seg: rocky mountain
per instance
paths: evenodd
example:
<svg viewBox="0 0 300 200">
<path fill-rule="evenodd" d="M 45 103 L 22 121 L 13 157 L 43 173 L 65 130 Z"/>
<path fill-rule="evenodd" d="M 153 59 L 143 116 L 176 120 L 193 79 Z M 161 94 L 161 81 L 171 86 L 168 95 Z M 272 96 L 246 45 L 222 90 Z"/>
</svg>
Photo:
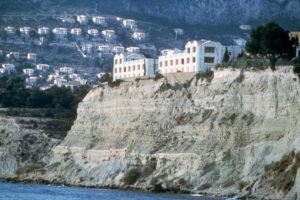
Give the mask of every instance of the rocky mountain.
<svg viewBox="0 0 300 200">
<path fill-rule="evenodd" d="M 0 9 L 6 13 L 22 10 L 27 12 L 31 10 L 35 12 L 38 10 L 42 12 L 59 12 L 66 13 L 71 10 L 78 14 L 82 12 L 90 13 L 103 13 L 134 17 L 151 20 L 156 20 L 174 23 L 178 23 L 210 25 L 216 25 L 250 23 L 260 23 L 273 20 L 279 21 L 285 24 L 299 22 L 300 18 L 300 14 L 298 11 L 300 7 L 300 2 L 297 0 L 234 0 L 230 1 L 224 0 L 116 0 L 112 1 L 102 0 L 88 0 L 84 1 L 76 0 L 33 0 L 29 1 L 13 0 L 4 0 L 0 2 Z M 30 9 L 25 9 L 29 7 Z"/>
<path fill-rule="evenodd" d="M 173 75 L 157 80 L 142 80 L 123 83 L 116 87 L 100 86 L 92 90 L 79 106 L 77 119 L 63 142 L 54 148 L 51 158 L 46 167 L 32 172 L 26 170 L 14 176 L 15 180 L 44 182 L 117 188 L 133 188 L 151 191 L 182 191 L 206 193 L 221 196 L 232 195 L 249 196 L 267 199 L 298 199 L 300 188 L 300 125 L 299 121 L 300 111 L 300 88 L 299 79 L 288 69 L 284 68 L 274 73 L 270 71 L 258 72 L 246 72 L 241 75 L 239 71 L 223 70 L 215 71 L 213 79 L 199 76 L 194 77 L 182 74 Z"/>
</svg>

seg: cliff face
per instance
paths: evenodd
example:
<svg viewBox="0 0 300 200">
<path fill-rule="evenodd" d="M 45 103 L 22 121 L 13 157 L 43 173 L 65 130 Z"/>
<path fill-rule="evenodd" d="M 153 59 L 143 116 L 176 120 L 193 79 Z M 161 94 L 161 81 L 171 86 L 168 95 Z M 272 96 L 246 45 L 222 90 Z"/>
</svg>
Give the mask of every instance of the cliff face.
<svg viewBox="0 0 300 200">
<path fill-rule="evenodd" d="M 183 75 L 172 76 L 156 81 L 150 80 L 122 83 L 119 87 L 111 88 L 106 86 L 97 88 L 91 91 L 79 106 L 77 119 L 64 141 L 53 150 L 53 158 L 47 169 L 49 171 L 36 175 L 25 175 L 26 179 L 39 179 L 88 186 L 131 187 L 143 189 L 158 190 L 166 189 L 199 192 L 221 195 L 232 194 L 252 194 L 257 197 L 280 198 L 294 196 L 296 191 L 300 192 L 300 121 L 300 85 L 296 76 L 283 70 L 274 73 L 270 72 L 246 72 L 244 76 L 240 77 L 240 71 L 215 71 L 214 79 L 210 82 L 194 77 L 190 83 L 181 80 Z M 184 86 L 165 84 L 173 81 L 185 83 Z"/>
</svg>

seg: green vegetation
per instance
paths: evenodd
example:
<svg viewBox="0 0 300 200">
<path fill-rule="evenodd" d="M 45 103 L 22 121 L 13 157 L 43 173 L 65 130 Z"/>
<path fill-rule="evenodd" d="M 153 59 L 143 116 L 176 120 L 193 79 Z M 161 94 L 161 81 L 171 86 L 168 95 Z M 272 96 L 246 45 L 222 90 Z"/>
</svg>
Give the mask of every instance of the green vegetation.
<svg viewBox="0 0 300 200">
<path fill-rule="evenodd" d="M 294 69 L 293 69 L 295 74 L 297 74 L 300 78 L 300 58 L 299 57 L 293 60 L 294 65 Z"/>
<path fill-rule="evenodd" d="M 128 185 L 132 185 L 135 184 L 141 175 L 141 173 L 139 169 L 137 168 L 130 168 L 124 175 L 123 179 L 121 180 L 125 183 L 124 184 Z"/>
<path fill-rule="evenodd" d="M 83 86 L 78 89 L 73 91 L 69 89 L 64 87 L 60 88 L 55 86 L 47 90 L 43 91 L 36 88 L 34 89 L 29 89 L 25 88 L 25 82 L 22 77 L 14 76 L 12 77 L 4 76 L 0 78 L 0 106 L 6 108 L 29 108 L 33 109 L 37 108 L 42 109 L 46 109 L 49 116 L 55 112 L 56 116 L 65 116 L 66 113 L 68 117 L 75 117 L 78 103 L 80 102 L 89 90 L 89 86 Z M 61 115 L 56 114 L 61 113 Z"/>
<path fill-rule="evenodd" d="M 227 46 L 223 57 L 223 62 L 226 63 L 230 60 L 229 52 L 228 51 Z"/>
<path fill-rule="evenodd" d="M 262 58 L 266 58 L 269 60 L 271 69 L 274 71 L 276 70 L 276 63 L 279 58 L 292 58 L 294 55 L 294 47 L 297 43 L 297 38 L 290 39 L 289 32 L 285 30 L 277 24 L 272 22 L 267 24 L 263 26 L 260 26 L 253 30 L 251 34 L 251 39 L 247 42 L 246 49 L 249 53 L 255 56 Z"/>
</svg>

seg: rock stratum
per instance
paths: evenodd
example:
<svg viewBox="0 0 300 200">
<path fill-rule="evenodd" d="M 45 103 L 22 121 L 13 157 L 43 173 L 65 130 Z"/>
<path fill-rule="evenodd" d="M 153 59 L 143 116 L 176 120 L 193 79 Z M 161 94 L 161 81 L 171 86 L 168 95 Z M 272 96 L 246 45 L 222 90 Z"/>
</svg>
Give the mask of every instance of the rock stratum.
<svg viewBox="0 0 300 200">
<path fill-rule="evenodd" d="M 41 169 L 10 176 L 22 181 L 42 181 L 83 186 L 130 188 L 153 191 L 175 191 L 201 193 L 220 196 L 235 195 L 269 199 L 300 199 L 300 87 L 298 78 L 289 69 L 282 69 L 276 72 L 246 72 L 241 76 L 240 71 L 224 70 L 216 70 L 212 81 L 195 75 L 191 81 L 179 74 L 156 80 L 142 80 L 124 83 L 116 87 L 100 86 L 92 90 L 79 105 L 77 118 L 67 136 L 60 144 L 54 147 L 47 165 Z"/>
</svg>

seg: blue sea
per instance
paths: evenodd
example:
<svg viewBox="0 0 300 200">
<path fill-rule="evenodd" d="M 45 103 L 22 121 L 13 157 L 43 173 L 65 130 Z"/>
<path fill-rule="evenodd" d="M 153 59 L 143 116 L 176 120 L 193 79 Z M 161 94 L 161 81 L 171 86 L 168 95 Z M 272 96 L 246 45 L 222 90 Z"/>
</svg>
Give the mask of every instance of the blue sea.
<svg viewBox="0 0 300 200">
<path fill-rule="evenodd" d="M 194 197 L 190 195 L 179 195 L 157 194 L 144 193 L 132 192 L 128 192 L 115 190 L 97 189 L 92 189 L 73 187 L 54 186 L 40 185 L 16 184 L 4 183 L 0 183 L 0 200 L 220 200 L 216 198 L 200 197 Z"/>
</svg>

